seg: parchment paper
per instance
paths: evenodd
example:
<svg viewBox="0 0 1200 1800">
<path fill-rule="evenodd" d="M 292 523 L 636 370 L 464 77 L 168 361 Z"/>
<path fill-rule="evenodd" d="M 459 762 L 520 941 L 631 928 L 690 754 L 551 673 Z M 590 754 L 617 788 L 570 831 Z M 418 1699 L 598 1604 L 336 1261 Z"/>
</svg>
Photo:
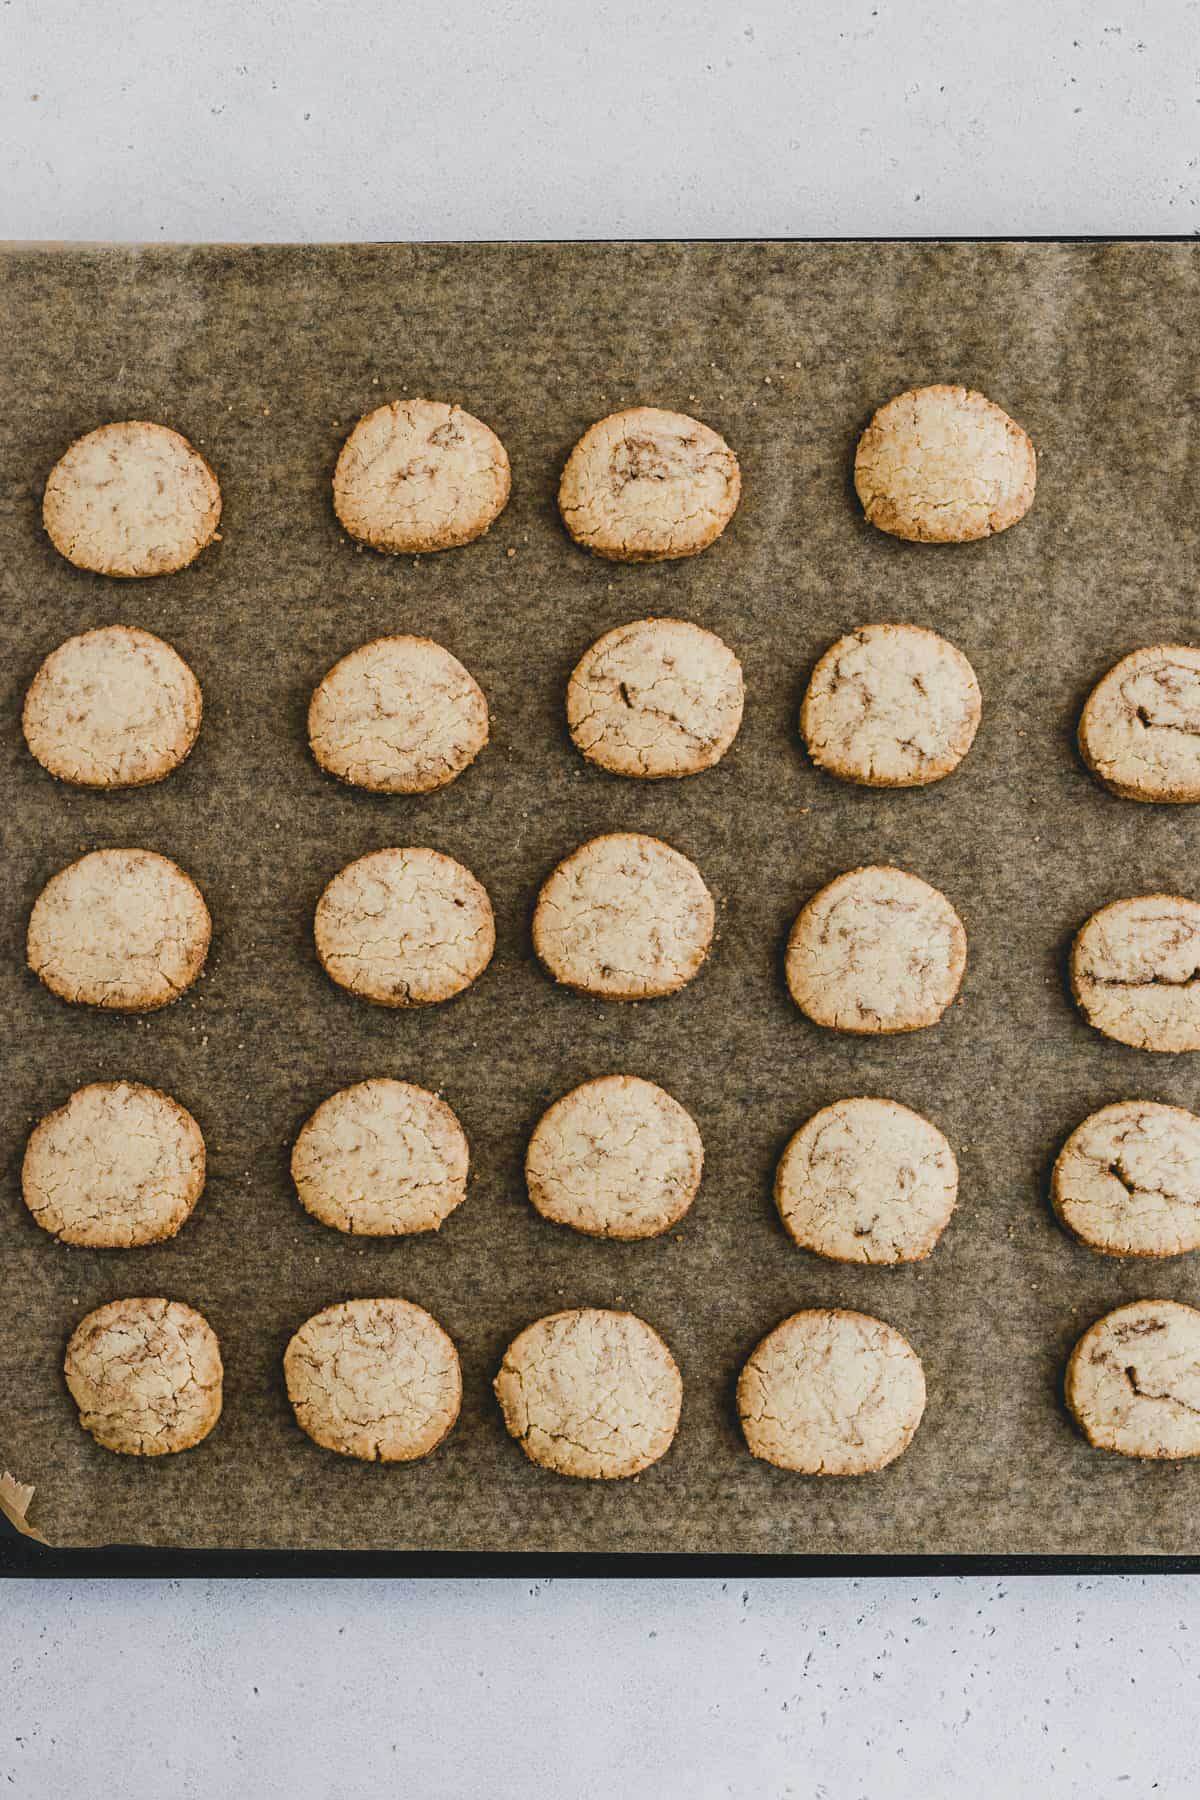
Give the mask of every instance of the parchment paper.
<svg viewBox="0 0 1200 1800">
<path fill-rule="evenodd" d="M 1200 1260 L 1121 1264 L 1072 1245 L 1048 1214 L 1047 1173 L 1062 1139 L 1091 1109 L 1126 1096 L 1198 1106 L 1198 1059 L 1155 1057 L 1106 1042 L 1076 1015 L 1064 987 L 1063 953 L 1078 923 L 1112 897 L 1156 889 L 1200 894 L 1196 811 L 1135 806 L 1104 794 L 1079 764 L 1072 730 L 1094 680 L 1137 644 L 1197 638 L 1200 250 L 1190 244 L 714 244 L 630 246 L 14 249 L 0 263 L 5 404 L 0 415 L 0 777 L 3 783 L 0 1144 L 0 1465 L 37 1489 L 30 1519 L 52 1542 L 489 1549 L 1135 1553 L 1200 1551 L 1200 1466 L 1139 1466 L 1087 1448 L 1062 1410 L 1061 1365 L 1078 1332 L 1109 1307 L 1143 1294 L 1200 1301 Z M 489 1385 L 507 1339 L 539 1314 L 571 1304 L 629 1305 L 667 1337 L 686 1379 L 682 1427 L 670 1455 L 635 1483 L 573 1483 L 533 1468 L 503 1431 Z M 876 1312 L 910 1336 L 928 1371 L 929 1410 L 907 1455 L 879 1477 L 820 1482 L 757 1465 L 742 1448 L 731 1397 L 738 1367 L 761 1335 L 794 1308 L 827 1302 Z M 962 1163 L 961 1208 L 929 1262 L 902 1270 L 843 1270 L 790 1247 L 770 1201 L 773 1166 L 790 1133 L 821 1104 L 855 1093 L 893 1095 L 945 1129 Z M 81 1082 L 126 1077 L 166 1088 L 195 1112 L 209 1142 L 209 1187 L 190 1224 L 167 1246 L 101 1254 L 57 1247 L 23 1211 L 18 1172 L 27 1130 Z M 709 968 L 682 996 L 630 1008 L 556 990 L 531 957 L 528 918 L 539 881 L 560 857 L 592 834 L 621 827 L 659 834 L 697 861 L 719 901 L 720 937 Z M 836 872 L 869 861 L 896 862 L 940 886 L 964 917 L 971 947 L 961 1000 L 936 1029 L 872 1043 L 811 1027 L 786 997 L 780 948 L 800 903 Z M 176 858 L 203 887 L 216 923 L 208 974 L 182 1003 L 140 1021 L 67 1008 L 24 968 L 27 912 L 46 878 L 86 848 L 143 844 Z M 795 722 L 808 670 L 837 634 L 869 620 L 915 620 L 961 645 L 981 678 L 984 724 L 962 769 L 928 791 L 878 794 L 833 781 L 806 763 Z M 358 1464 L 317 1450 L 294 1425 L 279 1362 L 293 1328 L 335 1298 L 403 1294 L 432 1309 L 461 1347 L 466 1394 L 460 1425 L 429 1461 L 400 1469 Z M 901 545 L 865 526 L 848 481 L 854 440 L 877 403 L 905 386 L 943 378 L 981 387 L 1027 428 L 1040 451 L 1039 495 L 1027 521 L 991 543 L 946 548 Z M 694 1113 L 707 1146 L 705 1180 L 693 1213 L 666 1239 L 633 1246 L 590 1241 L 538 1220 L 522 1192 L 522 1149 L 544 1105 L 586 1077 L 619 1069 L 658 1079 Z M 19 701 L 42 657 L 68 633 L 115 620 L 160 632 L 189 659 L 205 689 L 205 725 L 192 759 L 163 785 L 122 795 L 75 793 L 44 774 L 22 747 Z M 742 735 L 717 770 L 679 784 L 615 780 L 581 762 L 563 727 L 564 684 L 577 657 L 606 628 L 654 613 L 687 616 L 720 632 L 744 661 L 749 698 Z M 330 985 L 311 948 L 312 907 L 330 875 L 372 847 L 427 843 L 465 860 L 491 891 L 499 925 L 495 964 L 460 1001 L 409 1015 L 371 1008 Z M 721 542 L 694 561 L 628 570 L 590 559 L 564 537 L 552 501 L 564 456 L 589 421 L 635 400 L 692 411 L 725 433 L 742 460 L 745 500 Z M 309 692 L 337 656 L 374 635 L 418 631 L 447 644 L 483 684 L 493 711 L 493 742 L 459 783 L 426 799 L 372 799 L 325 779 L 307 755 L 304 721 Z M 301 1211 L 287 1177 L 290 1142 L 313 1106 L 339 1086 L 378 1073 L 441 1089 L 472 1142 L 470 1197 L 437 1236 L 379 1242 L 339 1237 Z M 360 413 L 403 392 L 458 399 L 497 429 L 513 459 L 513 502 L 481 544 L 415 562 L 360 552 L 339 533 L 328 492 L 336 450 Z M 104 421 L 132 416 L 172 422 L 204 449 L 223 483 L 223 540 L 185 574 L 124 584 L 74 571 L 39 530 L 43 478 L 72 437 Z M 196 1304 L 218 1330 L 228 1367 L 224 1418 L 199 1450 L 149 1462 L 109 1455 L 81 1431 L 60 1374 L 65 1337 L 83 1312 L 116 1296 L 160 1293 Z"/>
</svg>

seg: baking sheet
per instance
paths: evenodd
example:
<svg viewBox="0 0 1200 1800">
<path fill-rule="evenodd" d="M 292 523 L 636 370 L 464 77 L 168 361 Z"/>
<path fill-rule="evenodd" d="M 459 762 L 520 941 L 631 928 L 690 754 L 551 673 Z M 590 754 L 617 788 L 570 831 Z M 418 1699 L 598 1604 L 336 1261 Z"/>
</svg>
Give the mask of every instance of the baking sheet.
<svg viewBox="0 0 1200 1800">
<path fill-rule="evenodd" d="M 1127 1096 L 1198 1105 L 1196 1059 L 1154 1057 L 1107 1042 L 1083 1025 L 1064 990 L 1064 950 L 1081 919 L 1113 896 L 1158 888 L 1200 894 L 1195 812 L 1116 801 L 1086 776 L 1072 744 L 1077 711 L 1094 680 L 1136 644 L 1194 639 L 1200 482 L 1197 246 L 1145 243 L 12 248 L 1 265 L 0 769 L 5 880 L 0 908 L 4 1078 L 0 1086 L 0 1467 L 37 1489 L 28 1518 L 52 1543 L 482 1551 L 1178 1554 L 1200 1551 L 1200 1466 L 1137 1466 L 1087 1448 L 1061 1409 L 1060 1368 L 1075 1336 L 1103 1310 L 1143 1294 L 1197 1300 L 1198 1260 L 1117 1263 L 1074 1246 L 1051 1220 L 1044 1193 L 1056 1148 L 1089 1110 Z M 540 1313 L 571 1304 L 628 1305 L 663 1332 L 685 1375 L 683 1425 L 668 1457 L 633 1483 L 575 1484 L 533 1468 L 502 1430 L 489 1383 L 509 1336 Z M 761 1334 L 798 1306 L 858 1306 L 898 1325 L 922 1355 L 930 1389 L 925 1421 L 902 1461 L 871 1479 L 819 1482 L 758 1465 L 742 1449 L 732 1402 L 737 1369 Z M 857 1092 L 889 1095 L 928 1114 L 951 1138 L 962 1166 L 960 1209 L 931 1260 L 905 1270 L 840 1269 L 791 1247 L 770 1201 L 773 1166 L 790 1133 L 818 1106 Z M 18 1175 L 27 1130 L 81 1082 L 122 1077 L 166 1088 L 196 1113 L 209 1143 L 209 1187 L 189 1225 L 166 1246 L 106 1254 L 58 1247 L 24 1213 Z M 782 941 L 803 899 L 844 867 L 894 861 L 942 887 L 968 926 L 970 959 L 960 1001 L 935 1030 L 874 1042 L 822 1033 L 793 1008 L 782 983 Z M 528 921 L 539 880 L 579 841 L 613 828 L 659 834 L 697 861 L 719 902 L 720 936 L 710 966 L 683 995 L 631 1008 L 556 990 L 531 957 Z M 57 1002 L 23 967 L 27 912 L 47 876 L 86 848 L 143 844 L 176 858 L 201 884 L 216 922 L 207 975 L 180 1004 L 143 1020 L 92 1014 Z M 917 621 L 959 643 L 979 672 L 985 716 L 973 751 L 956 775 L 924 792 L 876 793 L 835 782 L 806 763 L 794 723 L 808 670 L 837 634 L 876 619 Z M 848 481 L 853 442 L 875 405 L 901 387 L 944 378 L 981 387 L 1029 430 L 1040 454 L 1038 499 L 1026 522 L 992 542 L 953 549 L 900 545 L 864 525 Z M 293 1424 L 279 1362 L 294 1326 L 333 1299 L 396 1292 L 429 1307 L 460 1345 L 466 1394 L 458 1429 L 424 1464 L 363 1466 L 319 1451 Z M 19 736 L 19 700 L 43 655 L 69 633 L 116 620 L 160 632 L 188 658 L 205 688 L 205 726 L 190 761 L 162 786 L 117 796 L 71 792 L 32 763 Z M 661 1081 L 698 1119 L 708 1155 L 700 1198 L 677 1232 L 640 1246 L 589 1241 L 538 1220 L 522 1193 L 523 1146 L 544 1105 L 583 1079 L 621 1069 Z M 743 660 L 749 693 L 743 731 L 719 768 L 682 784 L 622 782 L 581 762 L 562 724 L 565 678 L 602 630 L 654 612 L 686 616 L 721 633 Z M 409 1015 L 367 1007 L 329 984 L 312 950 L 311 911 L 327 878 L 351 858 L 388 843 L 430 844 L 466 861 L 492 893 L 499 937 L 494 965 L 458 1002 Z M 744 502 L 716 547 L 683 564 L 624 568 L 588 559 L 563 536 L 552 502 L 560 466 L 580 430 L 607 410 L 641 400 L 696 413 L 727 435 L 744 468 Z M 493 707 L 492 744 L 459 783 L 426 799 L 357 795 L 318 773 L 303 726 L 310 689 L 342 652 L 391 630 L 435 636 L 472 669 Z M 470 1198 L 435 1236 L 387 1242 L 344 1239 L 307 1217 L 289 1188 L 288 1149 L 307 1113 L 336 1087 L 380 1073 L 442 1090 L 472 1141 Z M 512 504 L 479 545 L 414 562 L 361 552 L 338 531 L 328 485 L 339 444 L 362 411 L 403 392 L 458 399 L 499 431 L 514 464 Z M 223 540 L 180 576 L 122 584 L 74 571 L 38 527 L 43 477 L 74 435 L 122 416 L 161 419 L 185 431 L 217 467 L 224 493 Z M 224 1419 L 199 1450 L 148 1462 L 110 1456 L 81 1431 L 60 1375 L 64 1340 L 82 1312 L 119 1295 L 154 1292 L 196 1304 L 219 1332 L 227 1367 Z"/>
</svg>

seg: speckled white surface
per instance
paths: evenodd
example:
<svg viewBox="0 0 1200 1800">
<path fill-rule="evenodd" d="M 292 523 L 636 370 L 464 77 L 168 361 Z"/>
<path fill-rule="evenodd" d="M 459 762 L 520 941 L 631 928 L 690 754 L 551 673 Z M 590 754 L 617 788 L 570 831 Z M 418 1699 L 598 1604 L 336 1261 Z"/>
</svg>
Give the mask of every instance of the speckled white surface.
<svg viewBox="0 0 1200 1800">
<path fill-rule="evenodd" d="M 361 1 L 163 0 L 0 0 L 0 233 L 11 238 L 306 239 L 806 234 L 1189 233 L 1200 229 L 1200 9 L 1194 0 L 968 7 L 951 0 L 760 0 L 597 0 L 587 9 L 531 0 Z M 417 1800 L 710 1796 L 901 1800 L 974 1792 L 992 1797 L 1195 1796 L 1200 1665 L 1200 1583 L 1189 1579 L 896 1580 L 892 1582 L 9 1584 L 0 1589 L 0 1790 L 31 1800 L 110 1791 L 128 1800 L 403 1793 Z"/>
</svg>

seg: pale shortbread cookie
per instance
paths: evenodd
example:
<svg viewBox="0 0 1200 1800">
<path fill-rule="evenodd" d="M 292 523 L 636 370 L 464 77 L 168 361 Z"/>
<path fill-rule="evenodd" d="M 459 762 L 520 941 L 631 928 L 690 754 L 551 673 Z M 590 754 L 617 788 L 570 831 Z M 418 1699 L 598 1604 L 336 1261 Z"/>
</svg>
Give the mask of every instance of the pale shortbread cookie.
<svg viewBox="0 0 1200 1800">
<path fill-rule="evenodd" d="M 71 1002 L 124 1011 L 152 1011 L 177 999 L 196 979 L 204 966 L 211 935 L 211 920 L 202 895 L 192 880 L 171 860 L 148 850 L 116 848 L 93 851 L 58 872 L 46 885 L 32 908 L 27 935 L 28 964 L 51 991 Z"/>
<path fill-rule="evenodd" d="M 1200 801 L 1200 648 L 1158 645 L 1139 649 L 1124 657 L 1103 677 L 1086 702 L 1078 729 L 1078 742 L 1085 762 L 1105 786 L 1123 798 L 1146 802 L 1189 803 Z"/>
<path fill-rule="evenodd" d="M 509 1344 L 493 1386 L 508 1430 L 532 1461 L 559 1474 L 590 1479 L 614 1479 L 635 1475 L 663 1457 L 675 1437 L 682 1403 L 682 1380 L 668 1346 L 645 1321 L 628 1312 L 586 1308 L 549 1314 L 528 1326 Z"/>
<path fill-rule="evenodd" d="M 43 1118 L 29 1137 L 22 1168 L 22 1197 L 37 1223 L 65 1243 L 96 1248 L 127 1248 L 171 1238 L 188 1218 L 204 1189 L 206 1144 L 193 1116 L 169 1095 L 135 1082 L 92 1083 L 75 1091 L 63 1106 Z"/>
<path fill-rule="evenodd" d="M 469 987 L 486 968 L 494 952 L 495 932 L 491 903 L 485 889 L 462 864 L 430 848 L 386 848 L 363 856 L 342 869 L 327 885 L 317 905 L 314 928 L 317 953 L 330 978 L 358 996 L 390 1007 L 414 1007 L 446 1001 Z"/>
<path fill-rule="evenodd" d="M 403 1462 L 426 1456 L 444 1440 L 458 1418 L 462 1392 L 460 1363 L 454 1344 L 436 1320 L 419 1306 L 398 1298 L 355 1299 L 331 1306 L 308 1319 L 291 1338 L 284 1355 L 285 1385 L 299 1425 L 318 1445 L 343 1455 L 368 1461 Z"/>
<path fill-rule="evenodd" d="M 754 1456 L 782 1468 L 813 1475 L 852 1476 L 880 1470 L 903 1453 L 919 1425 L 925 1406 L 926 1390 L 922 1364 L 906 1338 L 884 1321 L 855 1311 L 824 1309 L 798 1312 L 786 1319 L 758 1344 L 740 1373 L 737 1389 L 738 1411 L 748 1447 Z"/>
<path fill-rule="evenodd" d="M 1114 901 L 1091 916 L 1077 933 L 1070 955 L 1071 992 L 1089 1024 L 1116 1041 L 1153 1052 L 1182 1052 L 1200 1049 L 1200 903 L 1188 898 L 1157 894 Z"/>
<path fill-rule="evenodd" d="M 485 533 L 508 501 L 511 482 L 509 462 L 504 446 L 488 426 L 456 405 L 414 398 L 382 405 L 360 420 L 341 449 L 333 480 L 334 505 L 340 522 L 353 537 L 387 553 L 425 553 L 466 545 Z"/>
<path fill-rule="evenodd" d="M 742 719 L 744 692 L 740 662 L 718 636 L 691 623 L 670 617 L 640 620 L 606 633 L 590 648 L 573 671 L 567 690 L 567 720 L 574 743 L 591 761 L 612 773 L 650 779 L 688 776 L 717 764 L 734 739 Z"/>
<path fill-rule="evenodd" d="M 653 1237 L 669 1229 L 688 1211 L 700 1183 L 704 1146 L 691 1115 L 669 1094 L 652 1082 L 626 1075 L 611 1075 L 586 1082 L 554 1103 L 541 1117 L 526 1150 L 525 1171 L 530 1200 L 541 1216 L 589 1235 L 629 1240 Z"/>
<path fill-rule="evenodd" d="M 1056 1159 L 1051 1182 L 1051 1199 L 1059 1219 L 1075 1237 L 1095 1250 L 1118 1256 L 1165 1257 L 1200 1249 L 1200 1117 L 1182 1108 L 1136 1099 L 1112 1104 L 1087 1117 L 1068 1139 Z"/>
<path fill-rule="evenodd" d="M 116 1299 L 82 1318 L 67 1344 L 64 1369 L 67 1385 L 78 1407 L 81 1425 L 106 1449 L 122 1454 L 154 1456 L 190 1449 L 210 1433 L 221 1414 L 223 1370 L 218 1339 L 206 1319 L 187 1304 L 161 1297 Z"/>
<path fill-rule="evenodd" d="M 554 979 L 580 993 L 623 1002 L 674 994 L 696 975 L 707 955 L 715 925 L 715 904 L 698 870 L 686 857 L 658 839 L 634 833 L 615 833 L 590 840 L 559 864 L 541 887 L 533 921 L 533 948 Z"/>
<path fill-rule="evenodd" d="M 216 476 L 204 457 L 179 433 L 163 425 L 138 420 L 106 424 L 75 441 L 51 471 L 43 495 L 44 526 L 55 547 L 78 568 L 116 577 L 149 577 L 174 572 L 190 564 L 215 537 L 221 514 L 221 495 Z"/>
<path fill-rule="evenodd" d="M 302 1205 L 323 1223 L 348 1233 L 383 1237 L 437 1229 L 465 1197 L 469 1155 L 466 1137 L 452 1109 L 435 1094 L 407 1082 L 377 1077 L 343 1089 L 326 1099 L 305 1123 L 293 1147 L 291 1171 Z"/>
<path fill-rule="evenodd" d="M 919 1261 L 929 1255 L 957 1204 L 958 1171 L 955 1157 L 944 1135 L 925 1118 L 892 1100 L 860 1097 L 838 1101 L 813 1115 L 788 1143 L 776 1172 L 775 1200 L 786 1230 L 797 1245 L 836 1262 L 891 1264 Z"/>
<path fill-rule="evenodd" d="M 794 922 L 787 946 L 786 979 L 794 1002 L 817 1024 L 853 1034 L 906 1032 L 935 1024 L 958 991 L 966 963 L 966 933 L 953 907 L 940 892 L 912 874 L 890 866 L 853 869 L 830 882 L 808 902 Z"/>
<path fill-rule="evenodd" d="M 679 413 L 643 406 L 611 414 L 591 426 L 576 443 L 561 475 L 558 502 L 567 530 L 576 541 L 600 557 L 629 563 L 686 557 L 703 550 L 722 534 L 740 499 L 740 472 L 736 456 L 722 437 L 705 424 Z"/>
<path fill-rule="evenodd" d="M 812 761 L 832 774 L 868 786 L 894 788 L 920 786 L 939 780 L 954 769 L 970 749 L 980 720 L 981 698 L 976 675 L 964 654 L 937 633 L 912 625 L 871 624 L 841 638 L 822 657 L 814 669 L 801 709 L 801 729 Z"/>
<path fill-rule="evenodd" d="M 1092 1445 L 1138 1459 L 1176 1459 L 1200 1456 L 1200 1310 L 1169 1300 L 1143 1299 L 1115 1309 L 1093 1324 L 1074 1347 L 1067 1366 L 1064 1390 L 1067 1404 L 1084 1435 Z"/>
<path fill-rule="evenodd" d="M 450 652 L 425 637 L 399 636 L 376 639 L 349 653 L 331 668 L 313 693 L 308 716 L 309 743 L 318 765 L 345 782 L 377 792 L 409 794 L 430 792 L 449 784 L 469 765 L 488 740 L 488 708 L 483 693 L 470 674 Z"/>
<path fill-rule="evenodd" d="M 963 542 L 985 538 L 1018 523 L 1033 502 L 1036 479 L 1036 454 L 1028 436 L 1004 411 L 978 392 L 958 386 L 940 384 L 903 392 L 879 408 L 859 441 L 855 461 L 855 487 L 869 521 L 879 529 L 900 538 L 931 543 Z"/>
<path fill-rule="evenodd" d="M 106 789 L 149 784 L 163 779 L 185 759 L 194 745 L 201 724 L 202 696 L 195 675 L 173 647 L 147 631 L 120 625 L 95 629 L 65 641 L 44 660 L 27 693 L 21 720 L 29 751 L 53 776 L 77 785 Z"/>
</svg>

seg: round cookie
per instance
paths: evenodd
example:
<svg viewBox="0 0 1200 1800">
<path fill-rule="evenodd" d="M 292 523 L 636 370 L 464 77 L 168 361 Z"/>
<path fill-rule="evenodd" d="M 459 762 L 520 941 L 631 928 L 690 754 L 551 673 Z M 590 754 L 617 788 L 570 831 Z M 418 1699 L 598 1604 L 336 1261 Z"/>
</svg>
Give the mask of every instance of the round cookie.
<svg viewBox="0 0 1200 1800">
<path fill-rule="evenodd" d="M 675 1438 L 682 1402 L 682 1380 L 668 1346 L 646 1322 L 629 1312 L 584 1308 L 549 1314 L 526 1327 L 508 1346 L 493 1386 L 508 1429 L 530 1460 L 561 1475 L 592 1479 L 615 1479 L 636 1475 L 663 1456 Z"/>
<path fill-rule="evenodd" d="M 607 633 L 592 645 L 573 671 L 567 690 L 567 720 L 574 743 L 589 760 L 614 774 L 653 779 L 691 775 L 715 765 L 731 745 L 742 720 L 744 693 L 741 665 L 718 636 L 682 619 L 642 619 Z"/>
<path fill-rule="evenodd" d="M 195 980 L 204 966 L 211 934 L 211 920 L 203 898 L 192 879 L 168 858 L 146 850 L 113 848 L 90 852 L 49 879 L 32 908 L 27 935 L 28 964 L 51 991 L 67 1001 L 121 1011 L 151 1011 L 175 1001 Z"/>
<path fill-rule="evenodd" d="M 1144 1299 L 1115 1309 L 1093 1324 L 1078 1341 L 1068 1361 L 1065 1382 L 1065 1401 L 1084 1435 L 1093 1446 L 1142 1459 L 1176 1459 L 1200 1456 L 1200 1310 L 1173 1301 Z"/>
<path fill-rule="evenodd" d="M 783 1225 L 797 1245 L 835 1262 L 893 1265 L 922 1260 L 930 1254 L 957 1204 L 958 1171 L 953 1151 L 942 1133 L 925 1118 L 892 1100 L 859 1097 L 839 1101 L 814 1114 L 789 1142 L 778 1165 L 774 1195 Z"/>
<path fill-rule="evenodd" d="M 625 562 L 646 562 L 686 557 L 704 550 L 722 533 L 739 503 L 741 482 L 737 458 L 723 438 L 705 424 L 679 413 L 643 406 L 619 411 L 593 424 L 576 443 L 562 473 L 557 501 L 567 530 L 575 541 L 602 558 Z"/>
<path fill-rule="evenodd" d="M 1181 1108 L 1147 1101 L 1121 1101 L 1091 1114 L 1069 1137 L 1056 1160 L 1051 1181 L 1051 1201 L 1060 1220 L 1075 1237 L 1093 1249 L 1115 1256 L 1166 1257 L 1200 1249 L 1200 1117 Z"/>
<path fill-rule="evenodd" d="M 446 1001 L 468 988 L 490 963 L 495 943 L 494 917 L 487 892 L 465 866 L 429 848 L 387 848 L 365 855 L 343 868 L 327 885 L 316 907 L 314 930 L 317 953 L 327 973 L 339 985 L 374 1003 L 395 1007 L 414 1007 Z"/>
<path fill-rule="evenodd" d="M 223 1371 L 218 1339 L 205 1318 L 188 1305 L 163 1298 L 124 1298 L 105 1304 L 82 1318 L 67 1345 L 64 1367 L 67 1386 L 79 1409 L 81 1424 L 103 1448 L 122 1454 L 154 1456 L 186 1450 L 201 1442 L 212 1430 L 221 1414 Z"/>
<path fill-rule="evenodd" d="M 398 1298 L 355 1299 L 331 1306 L 306 1320 L 290 1340 L 283 1359 L 287 1392 L 300 1427 L 321 1447 L 365 1461 L 406 1462 L 426 1456 L 444 1440 L 458 1418 L 462 1392 L 460 1363 L 455 1346 L 438 1322 L 419 1306 Z"/>
<path fill-rule="evenodd" d="M 1085 703 L 1078 730 L 1079 748 L 1086 764 L 1105 786 L 1120 797 L 1144 802 L 1189 803 L 1200 801 L 1200 648 L 1156 645 L 1138 649 L 1122 659 L 1102 678 Z"/>
<path fill-rule="evenodd" d="M 530 1201 L 543 1218 L 593 1236 L 630 1240 L 649 1238 L 668 1230 L 688 1211 L 700 1183 L 704 1148 L 694 1120 L 675 1099 L 654 1083 L 627 1075 L 612 1075 L 586 1082 L 554 1103 L 541 1117 L 526 1149 L 525 1172 Z"/>
<path fill-rule="evenodd" d="M 884 532 L 903 539 L 930 543 L 958 543 L 986 538 L 1019 522 L 1032 504 L 1036 481 L 1036 454 L 1026 433 L 999 407 L 978 392 L 953 385 L 939 384 L 902 392 L 880 407 L 859 440 L 854 465 L 855 487 L 869 522 Z"/>
<path fill-rule="evenodd" d="M 1089 1024 L 1115 1041 L 1154 1052 L 1180 1052 L 1200 1049 L 1200 903 L 1187 898 L 1156 894 L 1114 901 L 1091 916 L 1077 934 L 1070 954 L 1070 978 L 1073 995 Z"/>
<path fill-rule="evenodd" d="M 199 732 L 202 710 L 201 690 L 191 669 L 170 645 L 147 631 L 120 625 L 95 629 L 66 640 L 43 661 L 26 695 L 21 721 L 29 751 L 53 776 L 76 785 L 106 789 L 145 785 L 162 780 L 188 756 Z"/>
<path fill-rule="evenodd" d="M 347 1087 L 327 1098 L 304 1124 L 293 1148 L 290 1168 L 301 1203 L 320 1222 L 349 1234 L 392 1236 L 437 1229 L 465 1197 L 469 1155 L 466 1137 L 452 1109 L 435 1094 L 407 1082 L 376 1077 Z"/>
<path fill-rule="evenodd" d="M 975 672 L 961 651 L 934 632 L 912 625 L 875 624 L 863 626 L 837 641 L 816 664 L 803 701 L 800 724 L 810 758 L 829 773 L 866 786 L 892 788 L 922 786 L 941 779 L 956 767 L 971 747 L 980 719 L 981 699 Z"/>
<path fill-rule="evenodd" d="M 28 1141 L 21 1172 L 24 1202 L 39 1225 L 65 1243 L 96 1248 L 128 1248 L 171 1238 L 188 1218 L 204 1189 L 206 1160 L 204 1139 L 193 1116 L 170 1096 L 139 1083 L 103 1082 L 80 1087 L 62 1106 L 39 1121 Z"/>
<path fill-rule="evenodd" d="M 421 554 L 466 545 L 484 534 L 507 504 L 511 483 L 509 462 L 504 446 L 488 426 L 456 405 L 420 399 L 393 401 L 374 410 L 359 421 L 341 449 L 333 479 L 334 506 L 339 520 L 349 534 L 382 552 Z"/>
<path fill-rule="evenodd" d="M 179 433 L 158 423 L 127 421 L 104 425 L 73 442 L 49 474 L 43 497 L 43 524 L 56 549 L 80 569 L 118 577 L 148 577 L 174 572 L 188 566 L 215 537 L 221 514 L 221 495 L 216 476 L 204 457 Z"/>
<path fill-rule="evenodd" d="M 959 917 L 944 895 L 917 877 L 894 867 L 876 866 L 847 871 L 823 888 L 803 908 L 791 929 L 786 952 L 786 980 L 794 1002 L 817 1024 L 848 1033 L 867 1035 L 911 1031 L 935 1024 L 957 993 L 965 966 L 966 935 Z"/>
<path fill-rule="evenodd" d="M 440 645 L 421 637 L 399 636 L 376 639 L 349 653 L 332 667 L 313 693 L 308 716 L 308 735 L 314 757 L 322 768 L 346 783 L 382 793 L 416 794 L 434 791 L 454 781 L 481 751 L 488 738 L 488 707 L 482 691 L 463 665 Z"/>
<path fill-rule="evenodd" d="M 910 1443 L 924 1412 L 926 1390 L 922 1364 L 906 1338 L 878 1318 L 848 1310 L 822 1309 L 798 1312 L 783 1321 L 759 1343 L 744 1366 L 737 1385 L 737 1407 L 747 1445 L 754 1456 L 782 1468 L 810 1475 L 849 1476 L 875 1472 L 895 1460 Z"/>
<path fill-rule="evenodd" d="M 541 887 L 532 926 L 534 949 L 551 976 L 579 993 L 622 1002 L 676 993 L 696 975 L 706 957 L 714 931 L 715 913 L 712 898 L 698 870 L 686 857 L 658 839 L 634 833 L 616 833 L 589 840 L 558 865 Z"/>
</svg>

